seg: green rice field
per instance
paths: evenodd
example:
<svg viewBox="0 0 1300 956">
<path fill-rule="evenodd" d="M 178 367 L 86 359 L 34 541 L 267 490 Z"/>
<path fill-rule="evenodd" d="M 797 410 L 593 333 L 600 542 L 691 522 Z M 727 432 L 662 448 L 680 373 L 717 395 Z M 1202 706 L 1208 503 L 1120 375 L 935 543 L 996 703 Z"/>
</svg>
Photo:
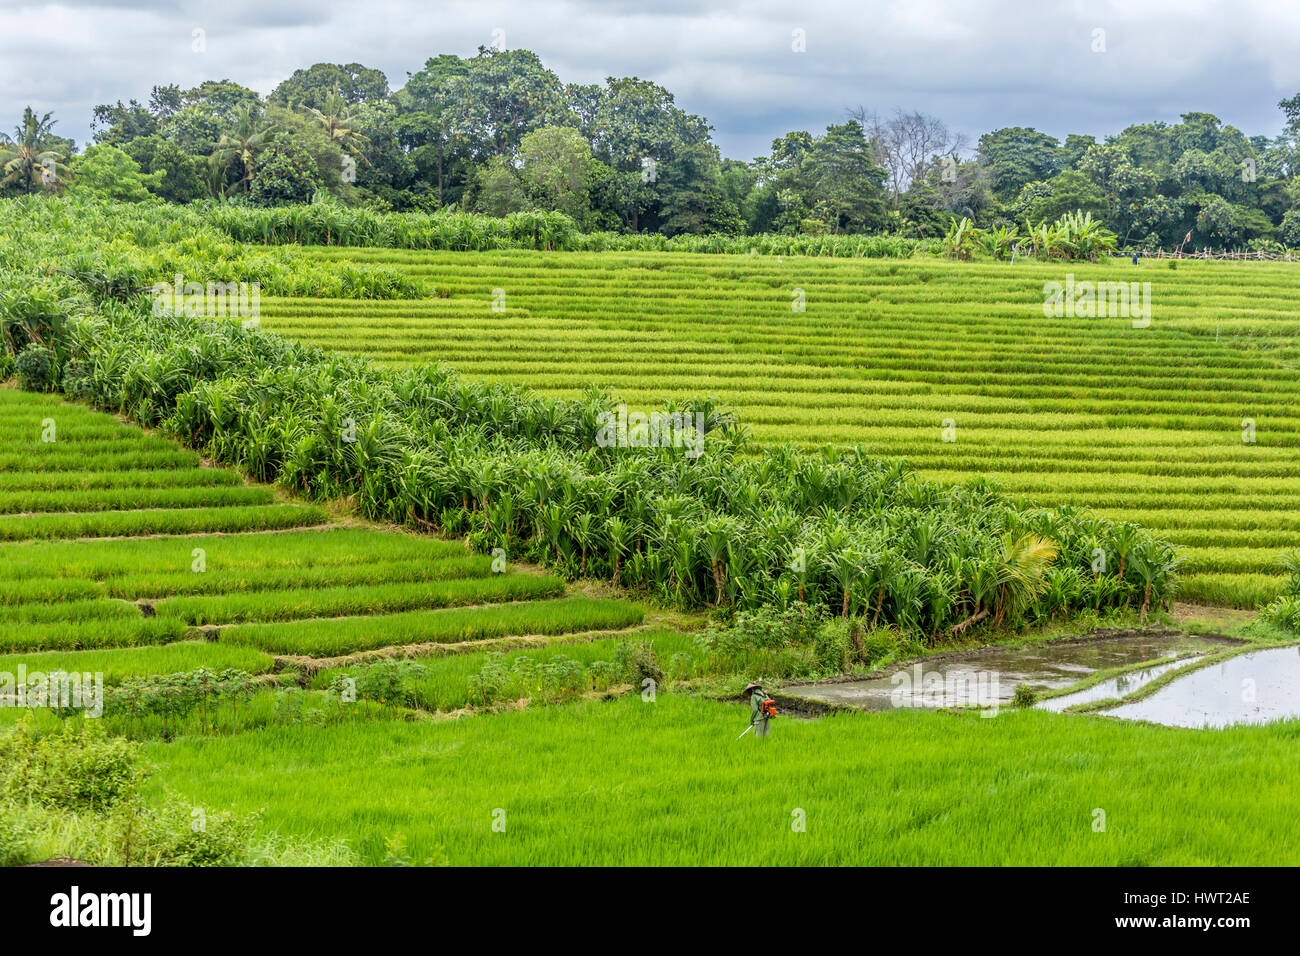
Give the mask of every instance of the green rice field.
<svg viewBox="0 0 1300 956">
<path fill-rule="evenodd" d="M 268 803 L 267 823 L 302 837 L 347 833 L 363 862 L 382 863 L 386 840 L 401 836 L 414 860 L 487 865 L 951 865 L 1123 865 L 1296 864 L 1300 853 L 1292 824 L 1299 773 L 1293 760 L 1297 723 L 1204 732 L 1021 711 L 988 721 L 970 714 L 903 710 L 783 723 L 768 746 L 741 746 L 733 740 L 747 713 L 740 707 L 667 694 L 650 704 L 631 694 L 614 702 L 587 702 L 438 724 L 376 721 L 339 728 L 296 727 L 152 746 L 150 753 L 167 765 L 168 781 L 193 799 L 254 810 Z M 1105 832 L 1093 829 L 1098 808 L 1105 812 Z"/>
<path fill-rule="evenodd" d="M 1166 262 L 1062 264 L 764 257 L 670 253 L 409 252 L 401 250 L 317 248 L 322 262 L 394 265 L 426 286 L 428 299 L 397 301 L 263 299 L 264 327 L 330 349 L 361 352 L 390 365 L 443 361 L 468 375 L 571 397 L 593 383 L 612 386 L 631 408 L 650 410 L 683 395 L 714 395 L 737 410 L 762 444 L 863 443 L 874 454 L 905 457 L 925 476 L 949 483 L 980 473 L 1044 505 L 1074 505 L 1155 529 L 1184 549 L 1182 593 L 1186 599 L 1253 607 L 1279 590 L 1278 555 L 1300 544 L 1300 378 L 1300 282 L 1291 263 Z M 1150 282 L 1151 324 L 1135 329 L 1131 318 L 1047 318 L 1043 313 L 1044 283 L 1066 281 L 1067 272 L 1077 279 Z M 800 289 L 805 310 L 793 310 Z"/>
<path fill-rule="evenodd" d="M 639 625 L 644 610 L 630 601 L 569 596 L 561 579 L 522 568 L 493 573 L 492 558 L 468 553 L 462 543 L 358 524 L 317 506 L 292 501 L 275 488 L 247 483 L 234 470 L 212 467 L 171 440 L 55 397 L 0 388 L 0 456 L 9 460 L 0 487 L 0 670 L 102 672 L 108 685 L 148 675 L 231 668 L 255 674 L 271 671 L 277 653 L 343 655 L 362 649 L 612 630 Z"/>
<path fill-rule="evenodd" d="M 146 795 L 258 816 L 259 832 L 354 863 L 559 864 L 1219 865 L 1300 862 L 1293 820 L 1295 721 L 1209 732 L 1016 709 L 988 721 L 965 711 L 896 710 L 783 717 L 770 744 L 735 743 L 749 710 L 728 702 L 753 674 L 840 674 L 812 645 L 725 645 L 699 614 L 662 608 L 653 598 L 519 563 L 505 568 L 459 541 L 360 520 L 348 500 L 312 503 L 208 461 L 174 440 L 62 398 L 0 387 L 0 671 L 101 673 L 110 698 L 104 729 L 139 742 L 154 768 Z M 1040 288 L 1063 272 L 1055 266 L 609 253 L 598 255 L 312 250 L 325 264 L 355 259 L 398 267 L 432 296 L 402 301 L 263 299 L 264 326 L 288 337 L 397 366 L 442 360 L 471 376 L 572 398 L 592 384 L 612 387 L 635 410 L 691 395 L 714 395 L 738 411 L 761 445 L 863 444 L 947 484 L 985 473 L 1032 502 L 1075 506 L 1152 527 L 1185 550 L 1182 597 L 1250 607 L 1279 589 L 1278 553 L 1300 544 L 1300 416 L 1292 413 L 1296 348 L 1286 266 L 1217 264 L 1075 266 L 1076 279 L 1136 275 L 1152 283 L 1152 321 L 1045 319 Z M 930 652 L 873 626 L 860 654 Z M 637 652 L 651 655 L 663 692 L 644 692 Z M 31 722 L 44 735 L 66 726 L 67 717 L 45 708 Z M 43 854 L 76 852 L 55 829 L 42 835 Z M 25 716 L 5 707 L 0 723 L 7 730 Z M 791 311 L 793 289 L 806 295 L 806 312 Z"/>
</svg>

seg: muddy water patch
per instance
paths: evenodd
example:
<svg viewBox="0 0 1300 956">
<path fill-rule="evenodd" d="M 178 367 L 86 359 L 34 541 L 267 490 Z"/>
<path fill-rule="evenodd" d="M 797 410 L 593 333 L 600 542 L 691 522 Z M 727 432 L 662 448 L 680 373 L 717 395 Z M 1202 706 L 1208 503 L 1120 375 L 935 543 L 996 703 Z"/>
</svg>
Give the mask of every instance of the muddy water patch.
<svg viewBox="0 0 1300 956">
<path fill-rule="evenodd" d="M 1039 708 L 1059 713 L 1071 706 L 1112 699 L 1124 698 L 1172 670 L 1190 665 L 1204 659 L 1202 654 L 1174 660 L 1163 661 L 1125 672 L 1078 691 L 1046 699 L 1036 704 Z"/>
<path fill-rule="evenodd" d="M 1261 724 L 1280 719 L 1300 717 L 1300 647 L 1291 646 L 1245 653 L 1195 671 L 1176 679 L 1147 698 L 1102 711 L 1111 716 L 1190 728 L 1220 728 L 1236 724 Z"/>
<path fill-rule="evenodd" d="M 1232 645 L 1235 641 L 1167 632 L 1153 632 L 1078 641 L 1057 641 L 1006 647 L 989 647 L 928 658 L 875 678 L 821 682 L 784 688 L 784 693 L 836 705 L 883 711 L 897 707 L 956 707 L 974 704 L 984 706 L 1009 704 L 1019 684 L 1024 684 L 1036 692 L 1063 689 L 1097 672 Z"/>
</svg>

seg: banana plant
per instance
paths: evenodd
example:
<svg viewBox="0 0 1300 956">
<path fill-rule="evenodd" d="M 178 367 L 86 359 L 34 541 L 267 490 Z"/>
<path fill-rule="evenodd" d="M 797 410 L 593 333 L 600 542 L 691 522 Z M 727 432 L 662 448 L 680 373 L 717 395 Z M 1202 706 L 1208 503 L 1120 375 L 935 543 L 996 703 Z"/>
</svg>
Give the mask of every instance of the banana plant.
<svg viewBox="0 0 1300 956">
<path fill-rule="evenodd" d="M 964 261 L 970 259 L 982 233 L 973 224 L 969 218 L 964 218 L 951 222 L 943 239 L 943 247 L 946 255 L 950 258 Z"/>
</svg>

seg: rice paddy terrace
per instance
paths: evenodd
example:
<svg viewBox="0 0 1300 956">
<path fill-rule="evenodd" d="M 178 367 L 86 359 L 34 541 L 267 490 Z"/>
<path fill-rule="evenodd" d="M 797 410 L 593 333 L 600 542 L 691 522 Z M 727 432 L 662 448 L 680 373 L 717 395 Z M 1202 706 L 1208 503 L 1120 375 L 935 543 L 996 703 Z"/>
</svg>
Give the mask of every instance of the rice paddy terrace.
<svg viewBox="0 0 1300 956">
<path fill-rule="evenodd" d="M 471 554 L 460 543 L 362 523 L 342 511 L 288 498 L 171 441 L 56 396 L 0 388 L 0 673 L 97 672 L 118 695 L 105 723 L 141 741 L 160 771 L 155 786 L 173 788 L 193 805 L 265 812 L 263 824 L 288 838 L 346 840 L 347 860 L 378 865 L 393 857 L 392 839 L 417 863 L 1292 863 L 1295 776 L 1285 759 L 1294 732 L 1285 724 L 1225 729 L 1226 740 L 1193 732 L 1023 710 L 990 722 L 972 713 L 899 710 L 781 723 L 788 746 L 760 749 L 735 743 L 747 709 L 690 694 L 662 694 L 652 708 L 638 692 L 591 700 L 592 679 L 605 674 L 608 691 L 611 660 L 632 633 L 651 642 L 672 681 L 715 675 L 693 636 L 659 624 L 635 602 L 592 595 L 522 565 L 494 574 L 491 557 Z M 638 362 L 639 337 L 595 316 L 587 330 L 610 342 L 605 369 L 623 369 L 630 386 L 589 359 L 565 373 L 568 351 L 509 292 L 507 313 L 492 313 L 472 292 L 390 305 L 272 302 L 262 315 L 270 328 L 310 338 L 309 329 L 292 330 L 294 309 L 323 312 L 322 338 L 353 328 L 335 347 L 368 346 L 410 322 L 414 338 L 377 357 L 392 362 L 445 357 L 485 377 L 495 376 L 467 358 L 474 344 L 523 355 L 552 392 L 577 389 L 591 378 L 616 382 L 630 402 L 653 404 L 683 388 L 729 394 L 721 387 L 692 387 L 700 372 L 689 360 L 675 380 L 665 356 Z M 138 678 L 161 688 L 204 681 L 196 670 L 253 675 L 250 692 L 197 712 L 137 716 L 121 692 Z M 342 718 L 325 709 L 339 677 L 360 680 L 387 648 L 405 649 L 424 669 L 404 676 L 418 708 L 382 706 L 372 695 Z M 522 707 L 532 681 L 563 681 L 573 692 L 557 707 Z M 858 417 L 842 428 L 877 427 L 881 446 L 898 437 L 884 426 L 852 425 L 870 414 L 854 404 L 852 366 L 827 367 L 850 385 L 837 401 Z M 1113 840 L 1099 840 L 1090 825 L 1099 787 L 1116 824 Z M 877 379 L 885 418 L 913 413 L 890 403 L 885 386 L 905 378 Z M 770 442 L 796 437 L 758 415 L 756 428 Z M 969 439 L 960 411 L 957 443 L 936 442 L 935 456 L 958 450 Z M 320 720 L 303 718 L 284 704 L 291 690 Z M 754 375 L 794 359 L 752 357 Z M 995 438 L 1012 429 L 989 414 L 985 430 Z M 970 800 L 970 784 L 1008 800 Z M 440 719 L 482 705 L 483 719 Z M 658 367 L 663 380 L 632 374 L 632 366 Z M 806 814 L 811 826 L 795 837 L 791 815 Z M 1266 783 L 1243 794 L 1231 781 L 1252 778 Z M 728 336 L 694 339 L 701 355 Z M 0 724 L 21 719 L 22 711 L 0 708 Z M 908 430 L 920 447 L 925 414 Z M 953 775 L 954 760 L 966 760 L 970 773 Z M 498 376 L 537 384 L 518 370 Z M 750 375 L 738 357 L 730 376 Z M 61 718 L 41 711 L 46 730 Z"/>
<path fill-rule="evenodd" d="M 390 365 L 444 360 L 465 374 L 569 396 L 594 383 L 613 386 L 630 407 L 650 410 L 669 398 L 713 394 L 737 410 L 763 444 L 862 443 L 882 456 L 906 456 L 925 476 L 947 482 L 982 473 L 1044 505 L 1075 505 L 1156 529 L 1184 549 L 1184 597 L 1251 607 L 1278 591 L 1278 553 L 1300 544 L 1299 275 L 1292 264 L 1153 261 L 1098 264 L 980 263 L 639 253 L 455 253 L 319 248 L 324 261 L 392 264 L 426 284 L 428 299 L 399 301 L 262 299 L 264 327 L 315 345 L 367 354 Z M 1150 323 L 1136 328 L 1131 317 L 1045 317 L 1044 283 L 1067 281 L 1149 282 Z"/>
<path fill-rule="evenodd" d="M 231 667 L 257 676 L 278 668 L 281 654 L 302 658 L 338 657 L 360 651 L 417 644 L 482 649 L 585 632 L 617 632 L 640 623 L 644 611 L 633 603 L 569 593 L 561 579 L 524 568 L 495 571 L 492 557 L 468 554 L 463 544 L 364 525 L 311 504 L 290 502 L 275 489 L 248 484 L 233 470 L 206 466 L 197 454 L 107 415 L 48 396 L 0 389 L 0 671 L 102 671 L 109 685 L 134 677 Z"/>
</svg>

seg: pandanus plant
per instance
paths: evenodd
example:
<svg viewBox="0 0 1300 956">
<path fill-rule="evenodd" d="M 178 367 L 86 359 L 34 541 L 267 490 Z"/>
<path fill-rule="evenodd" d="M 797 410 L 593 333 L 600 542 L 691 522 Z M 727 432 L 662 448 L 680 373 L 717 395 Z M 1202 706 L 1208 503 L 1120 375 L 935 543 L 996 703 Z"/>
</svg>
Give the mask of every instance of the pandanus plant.
<svg viewBox="0 0 1300 956">
<path fill-rule="evenodd" d="M 958 635 L 988 617 L 990 612 L 988 605 L 997 593 L 998 583 L 998 570 L 993 560 L 986 557 L 965 567 L 966 573 L 963 580 L 969 599 L 968 608 L 972 613 L 966 618 L 949 628 L 949 635 Z"/>
<path fill-rule="evenodd" d="M 735 522 L 723 516 L 719 516 L 709 520 L 702 529 L 700 540 L 700 548 L 709 563 L 715 589 L 714 606 L 722 604 L 726 579 L 725 562 L 733 537 L 737 531 Z"/>
<path fill-rule="evenodd" d="M 865 588 L 874 607 L 872 622 L 873 627 L 878 625 L 884 605 L 885 596 L 895 587 L 902 564 L 899 556 L 878 543 L 874 544 L 862 552 L 862 565 Z"/>
<path fill-rule="evenodd" d="M 1133 550 L 1131 556 L 1133 567 L 1143 587 L 1143 599 L 1140 611 L 1141 619 L 1145 622 L 1150 608 L 1153 591 L 1158 584 L 1163 585 L 1160 590 L 1167 594 L 1172 592 L 1171 579 L 1181 561 L 1172 548 L 1160 542 L 1144 541 Z"/>
<path fill-rule="evenodd" d="M 828 535 L 827 548 L 822 560 L 822 565 L 842 596 L 841 615 L 845 620 L 849 617 L 852 591 L 864 573 L 867 555 L 851 541 L 846 533 Z"/>
<path fill-rule="evenodd" d="M 1112 546 L 1119 559 L 1119 565 L 1116 576 L 1121 583 L 1125 581 L 1127 560 L 1130 553 L 1142 543 L 1143 538 L 1140 528 L 1131 522 L 1122 522 L 1114 528 L 1112 539 Z"/>
<path fill-rule="evenodd" d="M 441 367 L 393 373 L 284 342 L 271 334 L 179 316 L 154 317 L 117 306 L 73 325 L 70 348 L 76 361 L 79 394 L 181 435 L 223 462 L 245 462 L 261 474 L 325 498 L 352 494 L 361 513 L 461 533 L 480 549 L 512 541 L 521 555 L 551 565 L 561 574 L 601 574 L 688 606 L 791 601 L 829 604 L 844 618 L 862 613 L 862 624 L 958 634 L 991 617 L 1003 624 L 1096 599 L 1097 606 L 1117 603 L 1125 594 L 1118 573 L 1087 574 L 1094 545 L 1114 553 L 1125 576 L 1147 534 L 1077 514 L 1030 511 L 1007 500 L 993 483 L 977 479 L 952 488 L 916 480 L 902 463 L 874 459 L 861 448 L 806 455 L 787 448 L 767 453 L 713 439 L 735 431 L 713 404 L 696 404 L 713 428 L 703 457 L 689 459 L 678 449 L 598 449 L 573 421 L 595 421 L 591 406 L 463 380 Z M 1162 558 L 1141 571 L 1144 607 L 1167 597 L 1172 586 Z M 1077 577 L 1049 575 L 1057 547 Z M 355 420 L 356 441 L 339 440 L 340 423 Z"/>
<path fill-rule="evenodd" d="M 557 568 L 563 564 L 563 555 L 561 551 L 561 545 L 568 519 L 567 509 L 561 504 L 557 502 L 552 502 L 543 507 L 541 515 L 547 541 Z"/>
<path fill-rule="evenodd" d="M 518 510 L 515 496 L 508 493 L 501 493 L 497 498 L 496 504 L 490 510 L 490 520 L 487 526 L 495 528 L 502 546 L 509 552 L 511 548 L 515 522 Z"/>
<path fill-rule="evenodd" d="M 633 543 L 633 533 L 630 523 L 617 515 L 609 518 L 604 527 L 605 534 L 613 560 L 613 582 L 617 587 L 621 582 L 622 560 L 627 554 Z"/>
<path fill-rule="evenodd" d="M 596 515 L 584 511 L 576 516 L 570 528 L 570 534 L 578 545 L 581 553 L 581 561 L 579 575 L 585 578 L 587 571 L 588 553 L 597 542 L 597 532 Z"/>
</svg>

